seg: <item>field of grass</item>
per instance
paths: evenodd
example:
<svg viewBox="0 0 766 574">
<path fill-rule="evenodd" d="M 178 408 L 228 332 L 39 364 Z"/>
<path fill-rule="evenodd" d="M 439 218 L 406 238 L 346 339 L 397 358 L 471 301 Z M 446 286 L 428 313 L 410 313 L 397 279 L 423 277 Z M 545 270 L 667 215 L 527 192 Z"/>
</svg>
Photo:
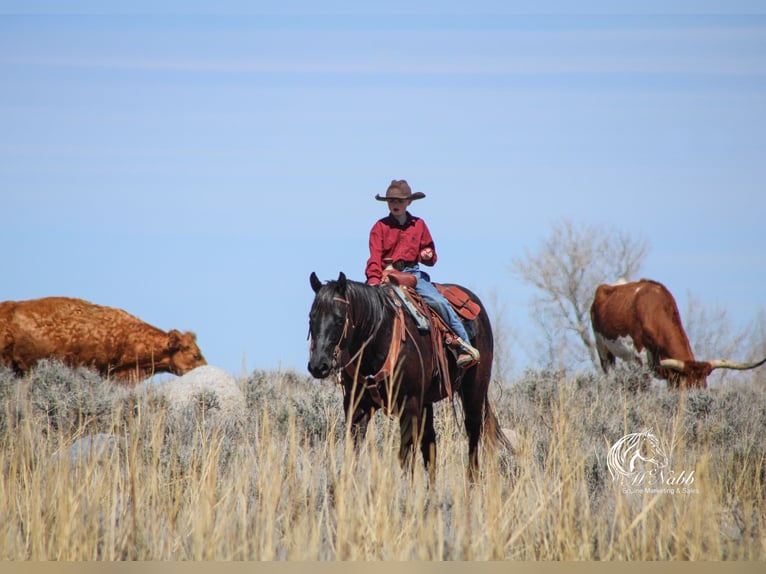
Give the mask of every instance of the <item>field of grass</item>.
<svg viewBox="0 0 766 574">
<path fill-rule="evenodd" d="M 56 363 L 44 363 L 27 377 L 17 378 L 0 366 L 0 560 L 763 560 L 766 556 L 766 468 L 766 390 L 743 385 L 681 393 L 654 387 L 640 394 L 632 391 L 640 374 L 626 370 L 611 376 L 589 375 L 563 378 L 553 373 L 530 371 L 514 381 L 493 383 L 491 394 L 501 425 L 514 430 L 516 453 L 482 451 L 482 476 L 472 485 L 466 477 L 467 441 L 460 421 L 460 403 L 441 402 L 437 411 L 437 481 L 429 486 L 419 455 L 411 472 L 398 466 L 398 424 L 378 413 L 363 445 L 354 451 L 346 435 L 338 386 L 293 372 L 255 372 L 240 381 L 249 409 L 244 421 L 208 417 L 216 402 L 202 396 L 194 408 L 171 414 L 160 395 L 121 388 L 86 370 L 71 370 Z M 694 476 L 687 491 L 627 492 L 608 473 L 608 448 L 623 435 L 649 428 L 664 442 L 672 470 Z M 70 445 L 85 436 L 101 437 L 103 449 L 71 457 Z"/>
</svg>

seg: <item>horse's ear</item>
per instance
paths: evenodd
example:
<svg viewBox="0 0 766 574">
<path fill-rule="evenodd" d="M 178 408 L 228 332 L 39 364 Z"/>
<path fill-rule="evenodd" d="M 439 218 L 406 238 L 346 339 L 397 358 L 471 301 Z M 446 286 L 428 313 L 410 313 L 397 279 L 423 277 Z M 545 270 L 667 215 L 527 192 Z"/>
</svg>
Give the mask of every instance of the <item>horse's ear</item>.
<svg viewBox="0 0 766 574">
<path fill-rule="evenodd" d="M 345 293 L 347 283 L 347 279 L 345 274 L 341 271 L 339 274 L 338 280 L 337 281 L 338 285 L 338 289 L 343 293 Z"/>
<path fill-rule="evenodd" d="M 310 281 L 312 288 L 316 294 L 321 289 L 322 285 L 321 281 L 320 281 L 315 272 L 312 272 L 310 276 Z"/>
</svg>

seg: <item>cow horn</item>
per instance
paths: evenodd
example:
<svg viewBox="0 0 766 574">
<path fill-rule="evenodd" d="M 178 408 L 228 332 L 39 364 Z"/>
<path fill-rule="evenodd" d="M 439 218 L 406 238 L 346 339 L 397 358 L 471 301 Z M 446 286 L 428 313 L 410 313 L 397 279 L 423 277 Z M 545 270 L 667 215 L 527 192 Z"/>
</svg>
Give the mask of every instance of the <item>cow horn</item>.
<svg viewBox="0 0 766 574">
<path fill-rule="evenodd" d="M 719 368 L 724 368 L 740 370 L 747 370 L 755 368 L 762 365 L 766 362 L 766 357 L 762 360 L 757 362 L 747 363 L 733 362 L 725 360 L 714 360 L 710 362 L 712 369 Z"/>
<path fill-rule="evenodd" d="M 686 362 L 675 359 L 661 359 L 659 363 L 661 367 L 672 369 L 678 371 L 683 371 Z"/>
</svg>

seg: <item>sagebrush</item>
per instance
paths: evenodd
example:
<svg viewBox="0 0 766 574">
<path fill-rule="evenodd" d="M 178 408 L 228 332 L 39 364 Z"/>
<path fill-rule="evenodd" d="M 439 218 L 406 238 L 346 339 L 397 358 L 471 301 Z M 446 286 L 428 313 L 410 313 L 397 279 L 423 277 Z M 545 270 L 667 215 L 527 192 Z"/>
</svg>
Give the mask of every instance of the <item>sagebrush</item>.
<svg viewBox="0 0 766 574">
<path fill-rule="evenodd" d="M 365 442 L 355 449 L 346 431 L 338 385 L 289 371 L 256 371 L 240 381 L 248 409 L 244 420 L 205 420 L 218 407 L 215 395 L 204 393 L 184 412 L 169 411 L 160 394 L 121 387 L 85 369 L 71 370 L 56 362 L 44 362 L 23 379 L 0 367 L 0 461 L 3 471 L 0 487 L 0 558 L 7 560 L 639 560 L 763 560 L 766 556 L 764 450 L 766 443 L 766 391 L 742 384 L 680 393 L 655 384 L 640 392 L 642 372 L 624 367 L 609 376 L 593 374 L 572 375 L 530 370 L 514 381 L 494 382 L 491 397 L 501 423 L 512 433 L 515 452 L 482 452 L 482 476 L 470 483 L 465 472 L 467 448 L 459 400 L 437 404 L 437 479 L 429 485 L 419 455 L 411 469 L 399 468 L 397 420 L 377 413 Z M 675 468 L 694 470 L 693 494 L 626 494 L 611 477 L 605 460 L 609 446 L 623 435 L 650 427 L 666 444 Z"/>
</svg>

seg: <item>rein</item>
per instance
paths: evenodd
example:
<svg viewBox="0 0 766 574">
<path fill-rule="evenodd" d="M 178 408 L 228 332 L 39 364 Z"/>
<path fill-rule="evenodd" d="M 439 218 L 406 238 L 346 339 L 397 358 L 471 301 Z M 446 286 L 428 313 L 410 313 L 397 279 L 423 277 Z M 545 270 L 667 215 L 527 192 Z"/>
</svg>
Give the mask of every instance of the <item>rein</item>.
<svg viewBox="0 0 766 574">
<path fill-rule="evenodd" d="M 379 386 L 384 380 L 393 380 L 393 375 L 397 367 L 402 344 L 406 340 L 408 335 L 412 337 L 407 328 L 404 316 L 404 310 L 392 293 L 390 302 L 394 308 L 394 313 L 391 338 L 386 356 L 380 368 L 376 373 L 360 373 L 361 359 L 365 350 L 380 332 L 384 320 L 380 319 L 372 327 L 372 331 L 353 354 L 347 359 L 344 355 L 349 355 L 349 337 L 356 326 L 352 318 L 350 307 L 352 303 L 347 297 L 334 296 L 332 300 L 346 305 L 345 317 L 342 332 L 333 350 L 334 371 L 339 375 L 339 383 L 344 382 L 340 375 L 344 373 L 354 381 L 358 378 L 363 380 L 370 399 L 380 408 L 387 411 Z M 421 365 L 424 360 L 421 355 Z M 312 339 L 312 349 L 314 343 Z"/>
<path fill-rule="evenodd" d="M 348 299 L 335 296 L 332 300 L 346 304 L 346 312 L 343 331 L 339 340 L 335 347 L 334 354 L 337 363 L 341 353 L 341 347 L 347 338 L 349 326 L 351 323 L 349 312 L 350 303 Z M 338 370 L 346 370 L 361 354 L 377 333 L 378 329 L 377 327 L 362 344 L 359 349 L 343 366 L 338 368 Z"/>
<path fill-rule="evenodd" d="M 339 373 L 343 372 L 354 381 L 361 375 L 365 382 L 365 389 L 373 403 L 385 412 L 389 411 L 379 388 L 380 383 L 387 380 L 393 381 L 393 374 L 396 368 L 402 344 L 406 339 L 408 333 L 406 327 L 402 308 L 394 300 L 395 311 L 392 328 L 391 339 L 386 356 L 380 369 L 374 374 L 359 373 L 359 364 L 354 368 L 354 363 L 363 352 L 367 346 L 379 332 L 382 322 L 378 323 L 369 337 L 364 341 L 360 347 L 339 369 Z M 340 353 L 340 341 L 335 353 Z M 342 383 L 342 378 L 338 381 Z"/>
</svg>

